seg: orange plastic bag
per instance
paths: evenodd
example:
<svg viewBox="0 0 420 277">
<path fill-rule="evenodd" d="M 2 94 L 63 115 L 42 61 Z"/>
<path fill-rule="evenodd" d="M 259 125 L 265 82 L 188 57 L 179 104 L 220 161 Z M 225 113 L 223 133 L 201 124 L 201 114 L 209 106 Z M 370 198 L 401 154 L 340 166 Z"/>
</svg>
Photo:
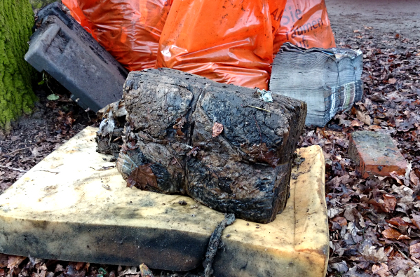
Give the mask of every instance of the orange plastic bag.
<svg viewBox="0 0 420 277">
<path fill-rule="evenodd" d="M 62 2 L 69 8 L 73 17 L 109 52 L 124 66 L 131 71 L 152 68 L 155 66 L 160 36 L 170 9 L 171 0 L 63 0 Z"/>
<path fill-rule="evenodd" d="M 324 48 L 331 48 L 336 46 L 333 33 L 331 28 L 326 6 L 324 0 L 287 0 L 286 6 L 284 10 L 270 8 L 274 10 L 271 15 L 275 18 L 281 18 L 280 26 L 274 36 L 274 42 L 273 53 L 277 54 L 282 44 L 286 42 L 305 48 L 311 48 L 315 47 Z"/>
<path fill-rule="evenodd" d="M 219 82 L 254 88 L 266 89 L 271 71 L 271 65 L 273 58 L 273 46 L 272 23 L 269 6 L 267 0 L 219 1 L 209 0 L 174 0 L 171 9 L 161 36 L 159 50 L 157 58 L 157 67 L 167 67 L 203 76 Z M 284 8 L 286 0 L 276 0 L 278 7 Z"/>
<path fill-rule="evenodd" d="M 73 18 L 88 32 L 97 40 L 96 36 L 93 31 L 91 23 L 88 20 L 79 6 L 76 0 L 62 0 L 62 3 L 66 5 L 69 9 Z"/>
</svg>

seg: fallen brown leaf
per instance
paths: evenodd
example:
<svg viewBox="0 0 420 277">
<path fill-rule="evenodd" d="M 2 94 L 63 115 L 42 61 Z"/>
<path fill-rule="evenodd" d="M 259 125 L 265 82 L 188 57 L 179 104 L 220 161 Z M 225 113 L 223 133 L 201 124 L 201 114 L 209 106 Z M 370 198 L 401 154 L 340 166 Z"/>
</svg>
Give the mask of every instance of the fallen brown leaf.
<svg viewBox="0 0 420 277">
<path fill-rule="evenodd" d="M 409 177 L 410 177 L 410 181 L 416 186 L 419 186 L 420 184 L 420 179 L 419 179 L 414 171 L 411 171 Z"/>
<path fill-rule="evenodd" d="M 379 203 L 375 200 L 373 199 L 369 199 L 367 202 L 367 203 L 372 205 L 377 211 L 390 212 L 386 210 L 384 203 Z M 362 200 L 365 201 L 365 199 Z"/>
<path fill-rule="evenodd" d="M 386 220 L 386 222 L 393 225 L 398 227 L 402 226 L 406 226 L 410 225 L 406 222 L 400 217 L 395 217 L 389 220 Z"/>
<path fill-rule="evenodd" d="M 386 228 L 382 233 L 383 236 L 388 239 L 393 239 L 400 240 L 405 239 L 409 239 L 411 238 L 406 235 L 403 235 L 398 231 L 392 228 L 386 227 Z"/>
<path fill-rule="evenodd" d="M 139 189 L 144 189 L 148 186 L 158 189 L 157 179 L 150 166 L 150 164 L 144 164 L 146 165 L 141 165 L 136 168 L 127 179 L 127 183 L 131 186 L 135 186 L 141 188 Z"/>
<path fill-rule="evenodd" d="M 389 276 L 390 274 L 390 272 L 388 270 L 388 266 L 386 264 L 382 263 L 379 266 L 375 265 L 372 266 L 372 272 L 381 276 L 382 277 Z"/>
<path fill-rule="evenodd" d="M 411 217 L 412 217 L 411 220 L 412 222 L 417 228 L 418 229 L 420 230 L 420 215 L 414 214 L 412 214 Z"/>
<path fill-rule="evenodd" d="M 358 120 L 352 120 L 351 122 L 351 126 L 354 127 L 360 127 L 364 125 L 364 123 Z"/>
<path fill-rule="evenodd" d="M 395 272 L 397 272 L 401 270 L 406 271 L 414 266 L 414 262 L 408 259 L 402 255 L 397 251 L 395 251 L 395 253 L 388 261 L 388 263 L 389 269 Z"/>
<path fill-rule="evenodd" d="M 365 245 L 362 252 L 361 253 L 363 258 L 367 261 L 374 262 L 374 263 L 381 262 L 386 262 L 387 260 L 388 259 L 384 250 L 384 247 L 382 247 L 378 249 L 374 246 Z"/>
<path fill-rule="evenodd" d="M 420 243 L 417 243 L 410 246 L 410 255 L 417 259 L 420 259 Z"/>
<path fill-rule="evenodd" d="M 370 128 L 368 129 L 373 130 L 378 130 L 383 128 L 377 125 L 372 125 L 368 127 Z"/>
<path fill-rule="evenodd" d="M 369 126 L 371 125 L 371 117 L 369 115 L 362 112 L 358 110 L 357 109 L 356 114 L 357 119 Z"/>
<path fill-rule="evenodd" d="M 223 125 L 220 123 L 215 122 L 212 129 L 212 137 L 216 137 L 220 135 L 223 131 Z"/>
<path fill-rule="evenodd" d="M 83 262 L 78 262 L 77 264 L 76 262 L 75 269 L 78 271 L 82 268 L 84 267 L 85 263 Z"/>
<path fill-rule="evenodd" d="M 342 217 L 335 217 L 332 221 L 336 222 L 337 223 L 341 226 L 342 226 L 342 227 L 347 225 L 347 221 L 346 218 Z"/>
<path fill-rule="evenodd" d="M 7 268 L 12 269 L 20 265 L 26 258 L 27 257 L 17 256 L 9 256 L 8 259 L 8 263 Z"/>
<path fill-rule="evenodd" d="M 401 176 L 396 173 L 398 172 L 393 171 L 391 173 L 390 171 L 390 176 L 395 180 L 401 185 L 403 185 L 403 183 L 401 179 L 402 178 Z"/>
<path fill-rule="evenodd" d="M 420 265 L 420 259 L 416 259 L 416 258 L 412 256 L 411 259 L 417 263 L 417 265 Z"/>
<path fill-rule="evenodd" d="M 395 197 L 391 195 L 387 194 L 385 194 L 384 196 L 383 194 L 384 202 L 384 210 L 387 212 L 393 212 L 397 203 L 397 201 Z"/>
</svg>

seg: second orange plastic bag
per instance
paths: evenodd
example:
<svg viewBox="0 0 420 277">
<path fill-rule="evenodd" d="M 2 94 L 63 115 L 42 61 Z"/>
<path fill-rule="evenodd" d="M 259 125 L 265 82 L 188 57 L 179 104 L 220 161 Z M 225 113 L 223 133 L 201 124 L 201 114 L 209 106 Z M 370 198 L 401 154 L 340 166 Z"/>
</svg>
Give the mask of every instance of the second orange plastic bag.
<svg viewBox="0 0 420 277">
<path fill-rule="evenodd" d="M 157 57 L 157 67 L 168 67 L 203 76 L 219 82 L 254 88 L 266 89 L 271 71 L 271 65 L 273 58 L 273 38 L 272 31 L 273 25 L 267 0 L 220 1 L 206 0 L 174 0 L 171 9 L 161 36 L 159 50 Z M 286 0 L 275 1 L 280 8 L 284 8 Z"/>
<path fill-rule="evenodd" d="M 327 11 L 325 0 L 287 0 L 286 6 L 283 10 L 279 8 L 273 9 L 272 15 L 275 18 L 281 18 L 280 27 L 275 33 L 274 38 L 274 54 L 278 54 L 277 53 L 284 42 L 289 42 L 300 47 L 307 48 L 319 47 L 320 48 L 331 48 L 336 46 Z"/>
<path fill-rule="evenodd" d="M 160 36 L 170 9 L 171 0 L 63 0 L 62 2 L 69 8 L 73 17 L 108 51 L 124 66 L 130 71 L 151 68 L 155 66 Z"/>
</svg>

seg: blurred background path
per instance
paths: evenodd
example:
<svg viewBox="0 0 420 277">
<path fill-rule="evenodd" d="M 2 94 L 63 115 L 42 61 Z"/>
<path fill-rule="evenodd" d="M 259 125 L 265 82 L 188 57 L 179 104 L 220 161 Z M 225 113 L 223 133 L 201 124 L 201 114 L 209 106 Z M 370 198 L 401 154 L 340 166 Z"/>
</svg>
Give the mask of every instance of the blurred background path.
<svg viewBox="0 0 420 277">
<path fill-rule="evenodd" d="M 412 39 L 416 39 L 420 38 L 420 1 L 418 0 L 366 0 L 325 0 L 329 16 L 333 30 L 338 35 L 342 35 L 338 32 L 353 32 L 355 30 L 359 30 L 367 26 L 384 33 L 392 33 L 401 35 Z"/>
</svg>

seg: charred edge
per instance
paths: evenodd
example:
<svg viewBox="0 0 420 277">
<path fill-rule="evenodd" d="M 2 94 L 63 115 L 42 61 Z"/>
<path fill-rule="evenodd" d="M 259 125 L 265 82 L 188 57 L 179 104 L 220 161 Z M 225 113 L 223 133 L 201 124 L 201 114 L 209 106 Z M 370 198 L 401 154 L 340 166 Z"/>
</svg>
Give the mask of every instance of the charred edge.
<svg viewBox="0 0 420 277">
<path fill-rule="evenodd" d="M 196 95 L 193 93 L 193 98 L 191 102 L 190 103 L 189 110 L 185 116 L 187 123 L 186 125 L 187 129 L 187 141 L 188 145 L 192 146 L 192 139 L 194 132 L 195 122 L 191 122 L 190 119 L 191 115 L 195 112 L 197 104 L 202 95 L 206 95 L 204 89 L 199 88 L 199 93 L 200 94 Z M 192 92 L 193 92 L 193 88 L 189 86 L 187 89 Z"/>
<path fill-rule="evenodd" d="M 300 137 L 304 130 L 305 119 L 307 112 L 307 108 L 306 103 L 299 101 L 301 105 L 297 105 L 296 100 L 290 100 L 286 98 L 282 98 L 278 99 L 275 99 L 281 103 L 280 107 L 283 112 L 283 114 L 287 114 L 292 115 L 287 119 L 289 120 L 289 130 L 294 130 L 294 132 L 290 132 L 287 141 L 284 141 L 281 148 L 277 150 L 282 156 L 288 156 L 292 157 L 295 150 Z M 280 163 L 290 162 L 282 159 Z M 295 128 L 290 128 L 293 125 L 298 126 Z M 292 143 L 293 141 L 297 142 L 293 145 Z"/>
<path fill-rule="evenodd" d="M 287 202 L 287 200 L 290 196 L 290 180 L 292 167 L 287 163 L 280 165 L 277 168 L 277 174 L 276 172 L 277 177 L 276 181 L 278 181 L 282 184 L 285 183 L 285 187 L 281 185 L 277 186 L 274 192 L 274 194 L 278 197 L 273 197 L 273 203 L 272 201 L 273 209 L 273 210 L 277 211 L 277 215 L 278 214 L 282 213 L 286 206 Z M 287 167 L 287 170 L 285 174 L 279 174 L 279 172 L 284 172 L 284 171 L 280 169 L 286 167 Z M 271 221 L 275 220 L 276 215 L 274 212 L 270 220 Z M 277 178 L 279 178 L 282 180 L 279 180 Z"/>
</svg>

